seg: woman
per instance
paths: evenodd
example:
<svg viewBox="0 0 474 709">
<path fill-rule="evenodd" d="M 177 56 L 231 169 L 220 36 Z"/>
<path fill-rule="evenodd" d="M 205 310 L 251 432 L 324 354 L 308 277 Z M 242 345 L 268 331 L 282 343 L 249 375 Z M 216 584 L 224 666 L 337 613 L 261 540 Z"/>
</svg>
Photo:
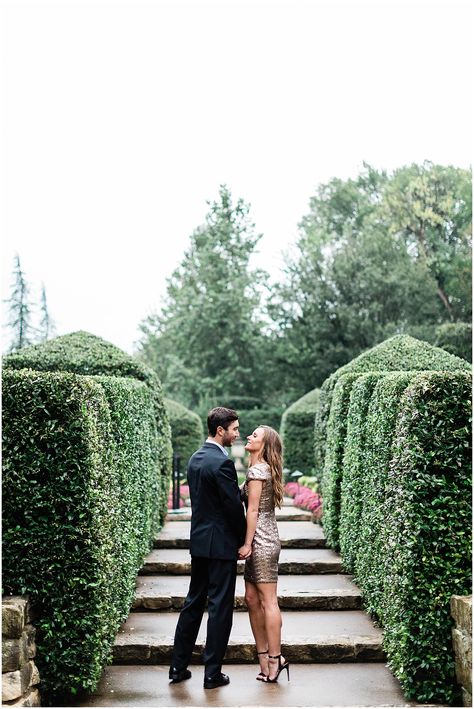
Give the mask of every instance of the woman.
<svg viewBox="0 0 474 709">
<path fill-rule="evenodd" d="M 275 506 L 281 507 L 283 498 L 282 463 L 282 444 L 278 433 L 270 426 L 260 425 L 248 436 L 245 448 L 250 454 L 249 467 L 242 491 L 247 510 L 247 527 L 245 543 L 239 550 L 239 557 L 246 560 L 244 573 L 245 587 L 245 598 L 249 613 L 251 627 L 255 640 L 260 669 L 257 680 L 269 682 L 276 682 L 282 670 L 286 668 L 289 681 L 289 664 L 281 654 L 281 632 L 282 620 L 277 598 L 278 562 L 281 547 L 275 515 Z"/>
</svg>

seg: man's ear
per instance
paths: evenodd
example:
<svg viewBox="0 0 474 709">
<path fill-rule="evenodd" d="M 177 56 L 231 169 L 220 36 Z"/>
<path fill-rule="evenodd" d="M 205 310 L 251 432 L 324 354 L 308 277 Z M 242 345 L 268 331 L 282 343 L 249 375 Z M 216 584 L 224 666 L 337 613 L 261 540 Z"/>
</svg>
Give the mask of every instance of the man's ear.
<svg viewBox="0 0 474 709">
<path fill-rule="evenodd" d="M 225 429 L 224 427 L 219 425 L 216 430 L 216 434 L 220 436 L 222 436 L 224 435 L 226 430 Z"/>
</svg>

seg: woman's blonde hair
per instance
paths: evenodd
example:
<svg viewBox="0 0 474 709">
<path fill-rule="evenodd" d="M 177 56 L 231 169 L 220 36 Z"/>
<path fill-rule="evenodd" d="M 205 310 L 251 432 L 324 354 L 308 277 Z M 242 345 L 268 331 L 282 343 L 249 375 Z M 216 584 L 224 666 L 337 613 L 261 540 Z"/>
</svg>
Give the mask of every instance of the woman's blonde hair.
<svg viewBox="0 0 474 709">
<path fill-rule="evenodd" d="M 264 429 L 263 446 L 261 456 L 265 462 L 269 465 L 271 472 L 274 500 L 275 506 L 281 507 L 283 500 L 283 448 L 282 441 L 277 431 L 268 425 L 259 425 L 258 428 Z"/>
</svg>

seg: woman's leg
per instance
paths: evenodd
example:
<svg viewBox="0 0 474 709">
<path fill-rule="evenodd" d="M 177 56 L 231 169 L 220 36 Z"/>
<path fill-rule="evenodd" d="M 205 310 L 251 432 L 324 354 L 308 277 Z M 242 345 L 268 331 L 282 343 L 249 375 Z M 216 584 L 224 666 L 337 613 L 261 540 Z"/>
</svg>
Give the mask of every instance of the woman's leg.
<svg viewBox="0 0 474 709">
<path fill-rule="evenodd" d="M 277 583 L 262 583 L 256 585 L 263 611 L 266 635 L 268 643 L 269 656 L 275 656 L 281 654 L 281 635 L 282 619 L 277 597 Z M 278 659 L 269 659 L 269 671 L 270 677 L 274 677 L 278 669 Z M 281 656 L 281 663 L 285 663 L 285 658 Z"/>
<path fill-rule="evenodd" d="M 257 654 L 268 650 L 268 641 L 265 626 L 265 619 L 264 614 L 256 584 L 249 581 L 245 580 L 245 601 L 248 609 L 250 622 L 252 631 L 255 641 Z M 268 676 L 268 658 L 266 654 L 258 654 L 261 672 Z"/>
</svg>

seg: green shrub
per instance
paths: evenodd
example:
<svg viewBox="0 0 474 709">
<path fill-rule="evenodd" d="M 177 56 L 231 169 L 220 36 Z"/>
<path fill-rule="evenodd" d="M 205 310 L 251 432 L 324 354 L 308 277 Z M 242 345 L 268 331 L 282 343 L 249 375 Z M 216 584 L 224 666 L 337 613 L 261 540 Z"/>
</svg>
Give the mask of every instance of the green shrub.
<svg viewBox="0 0 474 709">
<path fill-rule="evenodd" d="M 109 343 L 86 333 L 76 333 L 16 352 L 4 359 L 4 496 L 4 586 L 7 593 L 29 593 L 38 610 L 38 659 L 43 689 L 48 698 L 80 689 L 94 690 L 121 622 L 127 617 L 134 594 L 136 575 L 165 514 L 171 471 L 171 433 L 158 379 L 152 371 Z"/>
<path fill-rule="evenodd" d="M 345 568 L 353 572 L 355 568 L 355 562 L 361 528 L 360 521 L 364 496 L 367 492 L 365 484 L 366 460 L 366 433 L 367 413 L 371 395 L 375 386 L 383 374 L 379 373 L 371 373 L 360 376 L 354 383 L 350 395 L 347 417 L 347 435 L 343 455 L 341 489 L 340 526 L 340 546 L 342 560 Z"/>
<path fill-rule="evenodd" d="M 136 575 L 159 524 L 157 509 L 161 491 L 157 474 L 159 448 L 153 396 L 149 386 L 134 379 L 6 369 L 3 374 L 3 580 L 5 593 L 28 593 L 37 610 L 37 658 L 44 696 L 50 698 L 81 689 L 95 690 L 105 663 L 110 660 L 110 650 L 120 623 L 127 617 L 133 599 Z"/>
<path fill-rule="evenodd" d="M 315 389 L 306 394 L 291 405 L 283 414 L 281 421 L 280 433 L 283 441 L 285 466 L 293 471 L 299 470 L 308 474 L 314 467 L 314 420 L 319 401 L 319 389 Z"/>
<path fill-rule="evenodd" d="M 321 484 L 323 503 L 323 509 L 322 522 L 328 545 L 335 549 L 339 549 L 339 530 L 341 485 L 344 449 L 347 426 L 347 415 L 352 385 L 360 374 L 354 373 L 349 373 L 339 379 L 334 388 L 333 401 L 329 417 L 328 428 L 327 451 Z"/>
<path fill-rule="evenodd" d="M 384 545 L 386 550 L 383 599 L 384 641 L 390 668 L 400 681 L 407 697 L 422 702 L 437 702 L 450 703 L 459 701 L 454 676 L 454 663 L 451 636 L 450 598 L 454 594 L 465 595 L 471 593 L 471 526 L 472 522 L 471 485 L 471 379 L 468 373 L 421 373 L 414 378 L 402 396 L 388 475 L 385 505 Z"/>
<path fill-rule="evenodd" d="M 172 442 L 173 452 L 179 454 L 181 459 L 181 472 L 185 473 L 188 461 L 192 454 L 202 445 L 204 438 L 204 434 L 202 422 L 199 416 L 179 403 L 169 399 L 165 399 L 165 404 L 169 419 L 171 428 Z"/>
<path fill-rule="evenodd" d="M 435 344 L 452 354 L 461 357 L 472 363 L 472 323 L 458 322 L 455 323 L 444 323 L 436 328 L 436 340 Z"/>
<path fill-rule="evenodd" d="M 460 370 L 470 371 L 470 365 L 464 360 L 448 353 L 444 350 L 406 335 L 396 335 L 360 355 L 347 364 L 340 368 L 324 381 L 320 393 L 320 402 L 315 419 L 315 463 L 317 473 L 323 469 L 326 450 L 327 427 L 330 413 L 334 388 L 339 378 L 345 374 L 351 372 L 366 373 L 370 371 L 441 370 L 453 371 Z"/>
<path fill-rule="evenodd" d="M 160 523 L 164 521 L 167 511 L 167 503 L 171 472 L 171 436 L 168 418 L 164 404 L 160 380 L 152 369 L 112 344 L 87 332 L 80 331 L 52 339 L 44 343 L 24 348 L 4 358 L 4 368 L 13 369 L 30 368 L 39 371 L 59 371 L 87 375 L 107 375 L 132 378 L 142 381 L 148 386 L 152 394 L 158 433 L 158 472 L 161 488 L 158 510 Z"/>
<path fill-rule="evenodd" d="M 380 622 L 384 621 L 380 600 L 384 585 L 384 561 L 387 553 L 383 535 L 386 518 L 385 501 L 387 472 L 391 458 L 392 444 L 397 419 L 400 409 L 400 397 L 410 382 L 418 374 L 411 372 L 394 372 L 379 374 L 371 395 L 369 395 L 364 406 L 365 412 L 365 423 L 361 454 L 365 461 L 360 470 L 360 513 L 358 524 L 355 519 L 351 534 L 354 540 L 355 562 L 354 575 L 363 592 L 366 610 L 371 614 L 375 614 Z M 352 530 L 347 529 L 348 536 Z"/>
</svg>

